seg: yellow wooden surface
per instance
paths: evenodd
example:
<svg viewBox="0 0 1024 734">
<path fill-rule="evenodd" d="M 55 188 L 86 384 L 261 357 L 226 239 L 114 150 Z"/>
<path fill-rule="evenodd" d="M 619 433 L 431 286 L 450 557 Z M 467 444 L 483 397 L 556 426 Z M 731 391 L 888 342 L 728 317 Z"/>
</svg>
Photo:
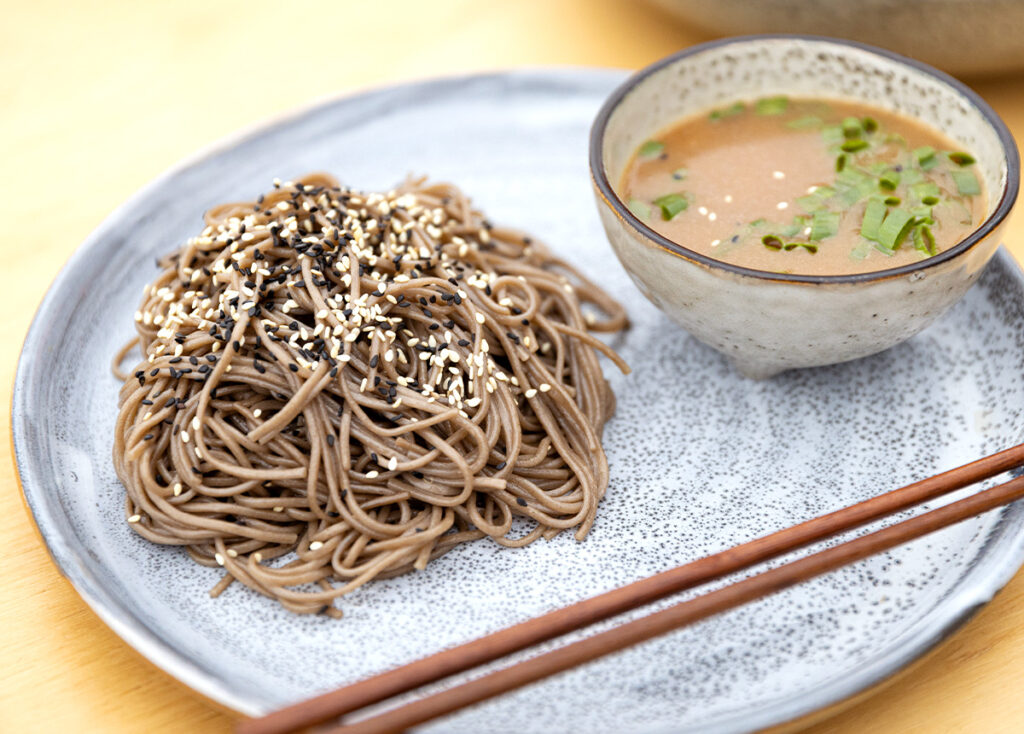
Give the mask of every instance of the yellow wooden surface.
<svg viewBox="0 0 1024 734">
<path fill-rule="evenodd" d="M 639 67 L 701 39 L 645 6 L 622 0 L 525 0 L 497 3 L 463 0 L 363 2 L 220 2 L 197 0 L 156 3 L 113 0 L 97 3 L 0 0 L 0 148 L 3 298 L 0 351 L 0 433 L 9 434 L 9 393 L 20 345 L 33 312 L 54 275 L 79 242 L 121 201 L 176 160 L 236 129 L 321 96 L 386 82 L 484 69 L 557 64 Z M 94 616 L 55 569 L 23 509 L 6 438 L 0 444 L 0 545 L 4 550 L 0 591 L 0 732 L 116 732 L 227 731 L 234 720 L 140 658 Z M 812 732 L 995 732 L 1024 730 L 1024 574 L 1019 574 L 1006 590 L 936 654 L 887 690 L 816 726 Z M 973 84 L 1024 140 L 1024 77 Z M 1024 256 L 1024 217 L 1008 233 L 1008 244 L 1018 257 Z"/>
</svg>

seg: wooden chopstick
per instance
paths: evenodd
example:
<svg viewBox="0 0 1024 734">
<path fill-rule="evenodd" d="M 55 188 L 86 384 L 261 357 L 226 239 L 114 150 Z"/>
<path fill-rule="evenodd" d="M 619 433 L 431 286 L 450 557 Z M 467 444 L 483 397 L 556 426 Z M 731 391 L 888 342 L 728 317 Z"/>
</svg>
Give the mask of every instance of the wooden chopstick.
<svg viewBox="0 0 1024 734">
<path fill-rule="evenodd" d="M 764 572 L 733 584 L 492 673 L 361 721 L 327 730 L 324 734 L 381 734 L 403 731 L 409 727 L 479 702 L 650 639 L 715 614 L 782 590 L 811 578 L 900 545 L 937 530 L 1024 497 L 1024 476 L 1010 481 L 956 502 Z"/>
<path fill-rule="evenodd" d="M 578 629 L 676 593 L 741 570 L 954 491 L 1024 464 L 1024 443 L 932 477 L 591 598 L 337 690 L 238 725 L 238 734 L 281 734 L 315 725 Z M 396 731 L 512 689 L 723 610 L 786 587 L 1013 500 L 1024 493 L 1024 479 L 1012 481 L 947 506 L 659 612 L 361 722 L 336 729 L 340 732 Z"/>
</svg>

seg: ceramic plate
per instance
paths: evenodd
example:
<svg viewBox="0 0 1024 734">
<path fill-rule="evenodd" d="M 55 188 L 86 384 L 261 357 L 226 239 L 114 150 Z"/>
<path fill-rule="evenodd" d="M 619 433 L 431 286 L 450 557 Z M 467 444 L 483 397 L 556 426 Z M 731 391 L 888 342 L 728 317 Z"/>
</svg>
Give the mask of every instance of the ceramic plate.
<svg viewBox="0 0 1024 734">
<path fill-rule="evenodd" d="M 1008 254 L 1000 253 L 968 297 L 927 331 L 888 352 L 854 363 L 793 373 L 762 383 L 739 378 L 719 355 L 688 337 L 645 301 L 615 259 L 600 229 L 588 179 L 586 147 L 589 122 L 623 74 L 611 71 L 559 70 L 484 75 L 399 86 L 328 102 L 225 142 L 158 179 L 115 212 L 80 248 L 51 287 L 29 333 L 17 374 L 12 415 L 16 455 L 28 504 L 59 567 L 108 625 L 155 663 L 198 691 L 246 714 L 259 714 L 953 466 L 1024 440 L 1024 280 Z M 110 457 L 118 384 L 108 371 L 111 355 L 132 333 L 132 317 L 143 286 L 156 272 L 153 260 L 199 230 L 202 211 L 213 203 L 257 196 L 276 175 L 286 179 L 320 168 L 359 188 L 386 188 L 412 171 L 458 182 L 494 222 L 517 224 L 541 237 L 627 304 L 634 327 L 617 345 L 635 371 L 626 377 L 606 368 L 618 396 L 618 410 L 605 430 L 612 477 L 593 532 L 580 544 L 568 535 L 513 551 L 483 540 L 457 549 L 416 574 L 372 584 L 343 600 L 344 620 L 297 616 L 236 584 L 217 600 L 206 595 L 219 573 L 195 565 L 178 549 L 151 545 L 128 530 Z M 955 629 L 1012 576 L 1024 554 L 1024 506 L 1013 505 L 772 597 L 426 726 L 437 732 L 701 732 L 750 730 L 797 717 L 863 690 L 911 662 Z"/>
</svg>

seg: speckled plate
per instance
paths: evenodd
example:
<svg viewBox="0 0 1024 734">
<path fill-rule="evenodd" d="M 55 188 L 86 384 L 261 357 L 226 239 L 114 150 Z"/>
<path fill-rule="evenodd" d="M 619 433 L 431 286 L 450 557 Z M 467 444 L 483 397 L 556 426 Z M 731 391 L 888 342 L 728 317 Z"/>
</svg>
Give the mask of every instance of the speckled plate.
<svg viewBox="0 0 1024 734">
<path fill-rule="evenodd" d="M 12 417 L 16 454 L 26 499 L 56 562 L 87 602 L 124 639 L 163 669 L 204 694 L 248 715 L 263 712 L 981 456 L 1024 439 L 1024 279 L 1007 253 L 998 255 L 976 288 L 936 325 L 888 352 L 854 363 L 788 374 L 764 383 L 741 380 L 718 354 L 685 335 L 643 299 L 614 258 L 598 224 L 588 180 L 586 148 L 590 118 L 623 75 L 613 71 L 563 70 L 483 75 L 398 86 L 328 102 L 226 141 L 159 178 L 114 213 L 79 249 L 49 291 L 28 335 L 16 378 Z M 591 536 L 579 544 L 568 535 L 513 551 L 484 541 L 459 548 L 418 574 L 374 583 L 344 600 L 344 620 L 292 616 L 267 599 L 235 586 L 216 601 L 206 594 L 219 574 L 192 564 L 181 550 L 151 545 L 128 530 L 110 457 L 118 385 L 107 370 L 112 353 L 129 335 L 141 287 L 155 274 L 153 259 L 199 229 L 201 213 L 212 203 L 255 196 L 276 176 L 288 177 L 323 168 L 360 187 L 385 187 L 414 171 L 462 184 L 494 221 L 518 224 L 546 240 L 626 303 L 635 326 L 617 345 L 635 371 L 628 377 L 607 370 L 618 396 L 618 412 L 605 430 L 612 480 Z M 1009 579 L 1024 557 L 1024 505 L 989 514 L 772 597 L 427 726 L 437 732 L 704 732 L 749 730 L 792 719 L 866 689 L 908 664 L 953 631 Z"/>
</svg>

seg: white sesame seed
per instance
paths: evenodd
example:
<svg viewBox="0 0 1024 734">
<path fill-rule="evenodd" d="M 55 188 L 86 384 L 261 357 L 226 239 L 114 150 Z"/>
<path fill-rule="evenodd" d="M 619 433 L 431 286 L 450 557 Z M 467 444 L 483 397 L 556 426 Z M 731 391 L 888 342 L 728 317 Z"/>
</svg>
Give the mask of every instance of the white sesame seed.
<svg viewBox="0 0 1024 734">
<path fill-rule="evenodd" d="M 141 517 L 139 514 L 135 514 L 131 516 L 126 520 L 130 523 L 137 523 L 141 521 Z"/>
<path fill-rule="evenodd" d="M 704 206 L 700 206 L 698 209 L 699 214 L 705 217 L 708 213 L 708 209 Z"/>
<path fill-rule="evenodd" d="M 529 398 L 533 398 L 537 394 L 537 390 L 532 388 L 525 391 L 525 397 L 529 399 Z"/>
<path fill-rule="evenodd" d="M 732 195 L 725 195 L 724 198 L 725 203 L 732 203 L 733 199 Z"/>
<path fill-rule="evenodd" d="M 223 566 L 225 565 L 225 561 L 223 555 L 218 552 L 219 553 L 215 553 L 215 560 L 218 565 Z"/>
<path fill-rule="evenodd" d="M 373 479 L 378 477 L 380 473 L 376 470 L 371 470 L 365 474 L 368 479 Z"/>
<path fill-rule="evenodd" d="M 549 384 L 547 383 L 543 383 L 538 386 L 539 391 L 542 392 L 546 392 L 550 391 L 553 387 Z"/>
<path fill-rule="evenodd" d="M 237 557 L 238 553 L 235 549 L 227 549 L 227 555 L 232 558 L 233 558 Z"/>
<path fill-rule="evenodd" d="M 183 487 L 181 483 L 175 483 L 173 486 L 173 492 L 174 496 L 178 496 L 182 493 Z"/>
<path fill-rule="evenodd" d="M 786 178 L 784 172 L 776 170 L 777 171 L 774 171 L 772 175 L 774 179 L 779 180 Z"/>
<path fill-rule="evenodd" d="M 194 416 L 191 422 L 191 425 L 194 431 L 199 431 L 201 424 L 198 416 Z"/>
<path fill-rule="evenodd" d="M 258 552 L 255 552 L 251 557 L 254 562 L 259 563 L 262 561 L 262 554 Z"/>
<path fill-rule="evenodd" d="M 717 214 L 714 212 L 709 212 L 708 217 L 709 221 L 715 221 L 717 218 Z"/>
<path fill-rule="evenodd" d="M 283 506 L 275 506 L 274 508 L 273 506 L 273 511 L 278 513 L 283 512 L 284 508 Z"/>
<path fill-rule="evenodd" d="M 389 471 L 394 471 L 397 469 L 398 461 L 396 457 L 392 457 L 388 462 L 387 467 Z"/>
<path fill-rule="evenodd" d="M 715 239 L 710 243 L 711 247 L 715 247 L 719 245 L 721 243 L 721 239 Z"/>
<path fill-rule="evenodd" d="M 253 416 L 259 418 L 262 414 L 262 410 L 258 408 L 256 408 L 253 412 Z"/>
<path fill-rule="evenodd" d="M 314 541 L 309 544 L 309 549 L 312 551 L 318 550 L 323 547 L 323 542 L 319 541 Z"/>
<path fill-rule="evenodd" d="M 782 210 L 783 210 L 787 209 L 789 205 L 788 202 L 782 201 L 784 202 L 779 202 L 777 205 L 777 209 Z"/>
<path fill-rule="evenodd" d="M 482 324 L 484 324 L 486 319 L 485 318 L 484 314 L 481 312 L 477 312 L 476 315 L 476 319 L 477 323 Z"/>
<path fill-rule="evenodd" d="M 182 431 L 181 434 L 181 439 L 184 443 L 188 443 L 190 439 L 189 435 L 187 431 Z"/>
</svg>

